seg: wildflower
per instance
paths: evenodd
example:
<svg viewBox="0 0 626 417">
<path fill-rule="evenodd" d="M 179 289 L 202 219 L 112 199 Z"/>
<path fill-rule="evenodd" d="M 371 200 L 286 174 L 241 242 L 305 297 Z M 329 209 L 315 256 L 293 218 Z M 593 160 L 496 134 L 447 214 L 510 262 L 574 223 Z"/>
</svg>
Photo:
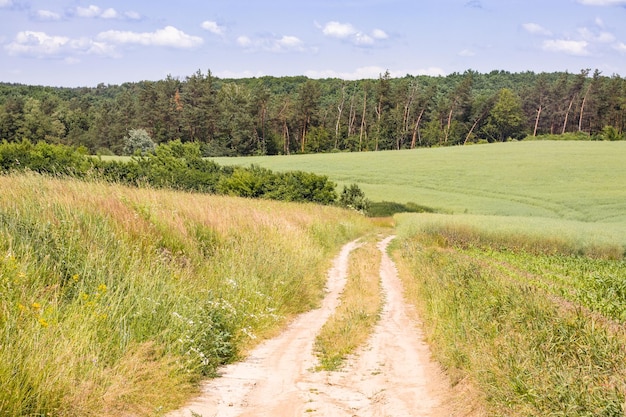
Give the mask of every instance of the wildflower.
<svg viewBox="0 0 626 417">
<path fill-rule="evenodd" d="M 98 291 L 102 293 L 105 293 L 107 290 L 107 286 L 104 284 L 100 284 L 98 287 Z"/>
<path fill-rule="evenodd" d="M 31 306 L 34 310 L 38 310 L 42 308 L 41 307 L 40 303 L 36 302 L 33 302 L 31 305 Z"/>
<path fill-rule="evenodd" d="M 19 310 L 22 312 L 26 310 L 26 308 L 23 304 L 19 303 L 18 302 L 18 306 L 17 304 Z"/>
<path fill-rule="evenodd" d="M 74 282 L 78 282 L 79 280 L 79 276 L 78 274 L 74 274 L 72 277 L 72 279 Z"/>
<path fill-rule="evenodd" d="M 49 325 L 49 323 L 42 317 L 41 316 L 38 320 L 38 321 L 42 327 L 47 328 Z"/>
<path fill-rule="evenodd" d="M 83 293 L 82 292 L 81 297 L 83 301 L 87 301 L 89 299 L 89 295 L 87 293 Z"/>
</svg>

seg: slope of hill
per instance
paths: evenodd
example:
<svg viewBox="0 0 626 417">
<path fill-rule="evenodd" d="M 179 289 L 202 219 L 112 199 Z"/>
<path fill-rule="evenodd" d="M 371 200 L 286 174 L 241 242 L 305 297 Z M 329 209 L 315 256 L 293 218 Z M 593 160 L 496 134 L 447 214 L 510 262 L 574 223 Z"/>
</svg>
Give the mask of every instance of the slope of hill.
<svg viewBox="0 0 626 417">
<path fill-rule="evenodd" d="M 293 315 L 309 309 L 321 300 L 330 254 L 369 227 L 360 215 L 333 207 L 241 199 L 48 178 L 32 174 L 0 176 L 0 387 L 0 415 L 53 415 L 64 416 L 151 415 L 184 401 L 200 378 L 214 374 L 216 366 L 236 359 L 244 349 L 278 330 Z"/>
</svg>

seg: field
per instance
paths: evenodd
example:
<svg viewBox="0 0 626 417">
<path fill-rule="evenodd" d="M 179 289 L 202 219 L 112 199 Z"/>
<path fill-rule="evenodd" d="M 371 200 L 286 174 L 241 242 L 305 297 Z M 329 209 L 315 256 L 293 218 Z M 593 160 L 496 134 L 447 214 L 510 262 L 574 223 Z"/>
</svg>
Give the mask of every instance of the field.
<svg viewBox="0 0 626 417">
<path fill-rule="evenodd" d="M 275 170 L 299 168 L 326 175 L 340 184 L 357 183 L 372 201 L 411 202 L 434 208 L 440 213 L 400 214 L 394 217 L 399 238 L 392 248 L 405 286 L 407 300 L 414 304 L 425 322 L 424 329 L 437 359 L 463 396 L 470 391 L 480 405 L 466 413 L 515 416 L 623 416 L 626 409 L 626 340 L 623 329 L 626 324 L 626 174 L 626 144 L 598 142 L 523 142 L 492 145 L 364 154 L 342 154 L 218 160 L 222 163 L 255 163 Z"/>
<path fill-rule="evenodd" d="M 196 390 L 198 379 L 213 375 L 217 366 L 236 359 L 260 339 L 278 332 L 290 317 L 315 305 L 321 297 L 324 273 L 333 254 L 347 241 L 371 233 L 389 220 L 373 220 L 333 207 L 230 198 L 25 175 L 0 176 L 0 382 L 0 415 L 157 415 L 182 403 Z M 398 237 L 390 248 L 404 284 L 406 300 L 421 314 L 428 343 L 461 395 L 470 391 L 487 415 L 528 416 L 624 416 L 626 396 L 626 167 L 626 142 L 547 142 L 524 142 L 387 152 L 214 159 L 222 165 L 255 164 L 275 170 L 299 170 L 326 175 L 341 186 L 357 183 L 372 201 L 410 202 L 435 209 L 437 213 L 397 214 L 393 220 Z M 361 317 L 376 316 L 378 301 L 371 301 L 378 285 L 362 266 L 379 262 L 369 244 L 354 254 L 351 290 L 343 294 L 347 309 L 331 321 L 317 347 L 329 367 L 339 366 L 346 353 L 331 341 L 352 325 Z M 372 324 L 364 322 L 355 339 L 363 340 Z M 367 282 L 372 286 L 367 298 L 357 290 Z M 374 310 L 352 316 L 366 305 Z M 163 400 L 162 392 L 180 393 Z"/>
<path fill-rule="evenodd" d="M 363 153 L 348 153 L 236 158 L 214 158 L 216 162 L 226 165 L 240 164 L 244 165 L 255 164 L 275 170 L 291 170 L 298 169 L 326 175 L 340 185 L 357 183 L 372 201 L 412 202 L 434 208 L 444 212 L 532 217 L 544 217 L 589 222 L 604 222 L 615 223 L 626 222 L 626 188 L 622 186 L 626 180 L 626 142 L 543 142 L 520 142 L 471 146 Z"/>
</svg>

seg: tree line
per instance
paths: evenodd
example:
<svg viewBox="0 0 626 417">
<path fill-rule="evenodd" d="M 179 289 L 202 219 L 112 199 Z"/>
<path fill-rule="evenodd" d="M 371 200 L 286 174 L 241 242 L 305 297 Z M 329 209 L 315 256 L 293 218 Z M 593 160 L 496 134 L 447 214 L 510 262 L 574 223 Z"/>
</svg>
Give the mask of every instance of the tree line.
<svg viewBox="0 0 626 417">
<path fill-rule="evenodd" d="M 547 135 L 573 134 L 577 137 L 604 140 L 621 140 L 626 132 L 626 79 L 617 75 L 607 76 L 585 68 L 578 73 L 561 72 L 547 73 L 494 71 L 484 74 L 469 70 L 444 76 L 410 76 L 393 79 L 387 71 L 376 79 L 349 81 L 338 79 L 311 79 L 303 76 L 224 79 L 199 71 L 182 79 L 169 76 L 162 80 L 97 86 L 92 88 L 63 88 L 0 83 L 0 140 L 15 142 L 23 140 L 84 147 L 91 153 L 124 155 L 128 153 L 126 142 L 130 130 L 144 130 L 156 145 L 176 141 L 198 143 L 203 156 L 260 155 L 346 151 L 370 151 L 502 141 Z"/>
</svg>

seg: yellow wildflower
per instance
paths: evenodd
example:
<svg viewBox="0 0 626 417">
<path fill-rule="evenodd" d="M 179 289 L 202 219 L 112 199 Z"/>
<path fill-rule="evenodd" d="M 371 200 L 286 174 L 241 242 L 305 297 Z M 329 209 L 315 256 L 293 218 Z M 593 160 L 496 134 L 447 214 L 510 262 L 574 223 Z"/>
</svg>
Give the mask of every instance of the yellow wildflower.
<svg viewBox="0 0 626 417">
<path fill-rule="evenodd" d="M 72 277 L 72 279 L 74 282 L 78 282 L 79 280 L 79 276 L 78 274 L 74 274 Z"/>
<path fill-rule="evenodd" d="M 100 284 L 98 287 L 98 291 L 104 293 L 107 291 L 107 286 L 104 284 Z"/>
<path fill-rule="evenodd" d="M 41 309 L 41 304 L 37 302 L 33 302 L 31 305 L 31 306 L 34 310 L 38 310 Z"/>
<path fill-rule="evenodd" d="M 49 323 L 42 317 L 41 316 L 38 320 L 38 322 L 39 322 L 41 326 L 45 328 L 49 326 Z"/>
</svg>

